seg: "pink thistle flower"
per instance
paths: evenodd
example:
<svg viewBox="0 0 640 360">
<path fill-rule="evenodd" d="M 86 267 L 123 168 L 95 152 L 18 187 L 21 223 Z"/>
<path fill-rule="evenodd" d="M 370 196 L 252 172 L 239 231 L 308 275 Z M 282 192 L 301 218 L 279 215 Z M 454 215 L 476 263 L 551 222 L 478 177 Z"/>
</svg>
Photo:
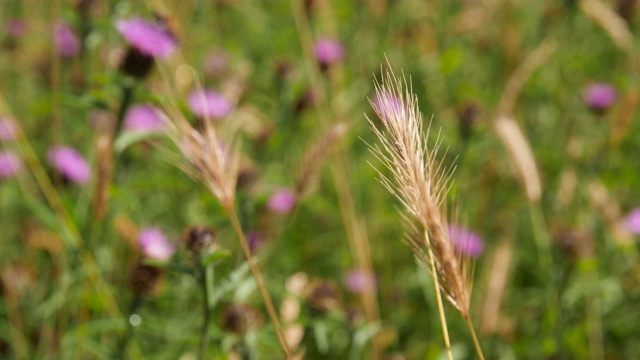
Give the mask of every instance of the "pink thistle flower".
<svg viewBox="0 0 640 360">
<path fill-rule="evenodd" d="M 371 292 L 375 291 L 377 287 L 377 282 L 375 277 L 372 273 L 357 269 L 349 271 L 343 280 L 346 287 L 348 291 L 356 295 L 364 293 Z"/>
<path fill-rule="evenodd" d="M 116 27 L 127 42 L 138 50 L 143 54 L 151 57 L 160 58 L 166 58 L 176 49 L 176 41 L 174 37 L 166 27 L 158 24 L 148 22 L 140 18 L 132 18 L 127 20 L 121 19 L 116 22 Z"/>
<path fill-rule="evenodd" d="M 128 130 L 142 132 L 161 130 L 165 125 L 160 116 L 161 112 L 157 107 L 150 105 L 139 105 L 133 107 L 128 110 L 124 118 L 124 122 L 123 124 L 124 128 Z"/>
<path fill-rule="evenodd" d="M 268 209 L 274 213 L 283 214 L 287 213 L 291 211 L 296 202 L 295 194 L 291 190 L 287 189 L 282 189 L 272 195 L 269 199 L 267 205 Z"/>
<path fill-rule="evenodd" d="M 484 249 L 484 244 L 481 238 L 476 234 L 466 229 L 456 226 L 449 225 L 448 231 L 450 239 L 452 242 L 456 251 L 457 252 L 464 256 L 474 258 L 479 257 L 482 253 Z"/>
<path fill-rule="evenodd" d="M 344 59 L 345 55 L 345 50 L 343 45 L 339 42 L 335 40 L 327 38 L 319 39 L 315 44 L 315 55 L 317 60 L 321 66 L 326 67 L 336 63 L 340 62 Z"/>
<path fill-rule="evenodd" d="M 191 93 L 188 99 L 188 103 L 191 110 L 196 116 L 202 119 L 220 119 L 230 114 L 232 110 L 232 106 L 230 102 L 217 92 L 210 90 L 203 90 Z"/>
<path fill-rule="evenodd" d="M 636 208 L 630 212 L 625 218 L 624 223 L 626 228 L 632 233 L 637 235 L 640 234 L 640 208 Z"/>
<path fill-rule="evenodd" d="M 11 120 L 7 119 L 1 119 L 0 117 L 0 141 L 15 141 L 16 139 L 17 130 L 14 123 Z"/>
<path fill-rule="evenodd" d="M 57 146 L 59 147 L 54 147 L 49 150 L 47 156 L 49 163 L 67 179 L 78 184 L 83 184 L 89 181 L 91 177 L 91 170 L 88 164 L 81 154 L 73 148 L 64 146 Z"/>
<path fill-rule="evenodd" d="M 615 102 L 617 98 L 617 93 L 615 89 L 611 85 L 603 83 L 594 83 L 585 89 L 583 93 L 583 99 L 587 106 L 593 110 L 602 112 L 612 106 Z"/>
<path fill-rule="evenodd" d="M 15 154 L 11 152 L 0 152 L 0 178 L 9 178 L 14 176 L 21 171 L 22 167 L 22 160 Z"/>
<path fill-rule="evenodd" d="M 252 231 L 247 234 L 247 240 L 250 248 L 252 252 L 257 250 L 266 240 L 264 236 L 260 232 L 256 231 Z"/>
<path fill-rule="evenodd" d="M 67 23 L 63 22 L 57 22 L 54 28 L 54 38 L 55 44 L 58 50 L 59 55 L 64 58 L 70 58 L 76 55 L 80 52 L 81 42 L 78 36 L 74 31 Z"/>
<path fill-rule="evenodd" d="M 139 235 L 139 242 L 143 255 L 151 259 L 162 261 L 166 261 L 170 259 L 176 251 L 176 247 L 168 241 L 160 228 L 154 227 L 150 227 L 141 231 Z"/>
<path fill-rule="evenodd" d="M 212 77 L 216 78 L 220 77 L 225 74 L 228 70 L 229 66 L 229 57 L 227 53 L 223 50 L 217 49 L 207 55 L 204 61 L 203 68 L 204 73 Z"/>
<path fill-rule="evenodd" d="M 25 35 L 28 29 L 28 25 L 24 20 L 18 19 L 12 19 L 7 22 L 5 26 L 5 30 L 9 36 L 15 39 L 20 38 Z"/>
</svg>

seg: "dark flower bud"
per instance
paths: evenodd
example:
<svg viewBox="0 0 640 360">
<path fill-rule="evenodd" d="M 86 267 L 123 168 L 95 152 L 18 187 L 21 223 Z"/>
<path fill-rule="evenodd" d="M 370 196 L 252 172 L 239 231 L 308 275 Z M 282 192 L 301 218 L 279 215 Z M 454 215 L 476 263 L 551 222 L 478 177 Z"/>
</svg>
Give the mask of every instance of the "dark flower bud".
<svg viewBox="0 0 640 360">
<path fill-rule="evenodd" d="M 630 25 L 632 22 L 634 17 L 637 10 L 638 0 L 617 0 L 617 7 L 616 12 Z"/>
<path fill-rule="evenodd" d="M 185 248 L 195 256 L 199 256 L 204 253 L 214 245 L 217 234 L 214 229 L 205 225 L 195 225 L 186 229 L 183 237 Z"/>
<path fill-rule="evenodd" d="M 238 334 L 242 334 L 248 331 L 257 329 L 263 324 L 263 315 L 254 307 L 244 304 L 232 304 L 227 307 L 222 315 L 222 328 L 226 331 Z"/>
<path fill-rule="evenodd" d="M 595 245 L 593 239 L 587 234 L 577 230 L 569 229 L 561 229 L 554 234 L 554 242 L 558 245 L 562 252 L 570 258 L 580 260 L 578 259 L 592 258 L 595 254 Z"/>
<path fill-rule="evenodd" d="M 463 139 L 468 139 L 471 135 L 474 127 L 479 121 L 480 117 L 482 113 L 482 110 L 478 104 L 474 102 L 467 102 L 459 107 L 457 111 L 457 116 L 459 121 L 459 125 L 460 133 Z"/>
<path fill-rule="evenodd" d="M 154 58 L 151 56 L 145 54 L 136 48 L 134 47 L 129 47 L 120 65 L 120 70 L 124 73 L 138 79 L 143 79 L 148 76 L 153 68 L 154 62 Z"/>
<path fill-rule="evenodd" d="M 328 312 L 337 309 L 339 305 L 339 294 L 337 285 L 331 281 L 319 280 L 314 280 L 307 286 L 305 297 L 307 304 L 311 309 L 321 312 Z"/>
<path fill-rule="evenodd" d="M 164 273 L 162 268 L 143 264 L 139 264 L 129 273 L 129 286 L 134 293 L 138 295 L 152 295 L 157 292 Z"/>
</svg>

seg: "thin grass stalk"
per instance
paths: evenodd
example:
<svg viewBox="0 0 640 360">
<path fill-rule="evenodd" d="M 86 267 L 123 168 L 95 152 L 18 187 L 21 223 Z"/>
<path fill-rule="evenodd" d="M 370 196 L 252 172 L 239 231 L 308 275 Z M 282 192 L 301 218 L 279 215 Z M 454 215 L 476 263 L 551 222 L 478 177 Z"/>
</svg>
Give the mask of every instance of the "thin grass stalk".
<svg viewBox="0 0 640 360">
<path fill-rule="evenodd" d="M 339 143 L 337 153 L 330 165 L 333 181 L 337 191 L 339 207 L 351 253 L 359 270 L 363 270 L 369 273 L 373 273 L 373 266 L 371 258 L 370 242 L 363 225 L 364 219 L 358 214 L 349 183 L 348 167 L 345 162 L 346 152 Z M 332 114 L 332 104 L 322 85 L 322 78 L 317 61 L 314 60 L 313 44 L 314 40 L 309 20 L 305 14 L 302 2 L 291 0 L 290 3 L 298 37 L 304 57 L 304 62 L 310 82 L 318 97 L 318 105 L 316 109 L 319 119 L 333 120 L 337 117 Z M 379 306 L 375 291 L 362 292 L 360 296 L 367 322 L 371 323 L 379 320 Z M 378 337 L 372 336 L 372 359 L 378 359 L 383 351 L 383 347 Z"/>
<path fill-rule="evenodd" d="M 437 273 L 435 258 L 431 246 L 427 246 L 430 265 L 431 269 L 434 287 L 438 309 L 444 340 L 446 353 L 449 360 L 453 360 L 453 358 L 449 336 L 447 323 L 442 300 L 441 293 L 441 289 Z M 424 230 L 424 235 L 427 243 L 429 243 L 429 236 L 428 231 Z"/>
<path fill-rule="evenodd" d="M 484 356 L 475 330 L 472 322 L 469 316 L 464 317 L 464 318 L 471 334 L 474 344 L 476 352 L 480 360 L 484 360 Z"/>
<path fill-rule="evenodd" d="M 212 272 L 211 274 L 212 265 L 210 264 L 205 267 L 199 266 L 200 278 L 201 286 L 203 294 L 203 303 L 204 301 L 202 327 L 200 337 L 200 346 L 198 356 L 198 360 L 205 360 L 209 342 L 209 324 L 211 316 L 211 300 L 209 294 L 212 292 L 210 291 Z"/>
<path fill-rule="evenodd" d="M 245 234 L 240 224 L 240 222 L 234 209 L 228 209 L 228 216 L 239 239 L 241 247 L 248 263 L 266 307 L 271 320 L 274 326 L 278 339 L 287 359 L 293 359 L 285 339 L 283 330 L 278 316 L 270 296 L 267 290 L 260 270 L 253 257 Z"/>
<path fill-rule="evenodd" d="M 590 360 L 600 360 L 605 359 L 604 346 L 604 339 L 602 327 L 602 312 L 599 293 L 596 291 L 591 294 L 587 295 L 587 316 L 588 330 L 589 348 Z M 593 267 L 588 270 L 586 275 L 588 283 L 590 283 L 592 289 L 598 289 L 598 273 L 597 269 L 593 264 L 589 264 L 588 266 Z M 588 261 L 595 261 L 593 260 L 585 260 Z"/>
</svg>

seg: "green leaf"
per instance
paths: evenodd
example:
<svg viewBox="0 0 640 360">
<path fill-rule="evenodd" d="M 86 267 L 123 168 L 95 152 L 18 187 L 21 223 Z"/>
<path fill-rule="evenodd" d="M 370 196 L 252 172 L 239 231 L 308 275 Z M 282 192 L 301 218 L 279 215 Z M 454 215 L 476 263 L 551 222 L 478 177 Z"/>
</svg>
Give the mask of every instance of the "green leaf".
<svg viewBox="0 0 640 360">
<path fill-rule="evenodd" d="M 123 131 L 117 138 L 114 143 L 114 149 L 117 154 L 121 153 L 127 148 L 132 145 L 146 140 L 155 139 L 160 139 L 164 137 L 164 134 L 154 131 Z"/>
<path fill-rule="evenodd" d="M 216 250 L 210 254 L 204 257 L 201 262 L 203 267 L 207 267 L 207 266 L 227 257 L 230 256 L 230 252 L 226 249 L 221 248 Z"/>
</svg>

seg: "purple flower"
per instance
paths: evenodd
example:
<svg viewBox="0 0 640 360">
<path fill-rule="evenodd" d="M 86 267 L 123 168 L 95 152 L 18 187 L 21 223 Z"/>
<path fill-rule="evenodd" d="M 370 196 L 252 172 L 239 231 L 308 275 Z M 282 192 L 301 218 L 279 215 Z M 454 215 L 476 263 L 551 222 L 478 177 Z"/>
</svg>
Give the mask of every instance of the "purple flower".
<svg viewBox="0 0 640 360">
<path fill-rule="evenodd" d="M 598 111 L 603 111 L 612 106 L 615 102 L 617 98 L 617 93 L 615 89 L 610 85 L 603 83 L 595 83 L 586 88 L 583 93 L 583 99 L 587 106 L 592 109 Z"/>
<path fill-rule="evenodd" d="M 360 294 L 368 292 L 374 292 L 377 286 L 377 282 L 375 277 L 372 273 L 358 269 L 354 269 L 347 273 L 343 280 L 347 290 L 354 294 Z"/>
<path fill-rule="evenodd" d="M 74 56 L 79 53 L 81 45 L 80 40 L 78 36 L 68 24 L 63 22 L 57 22 L 54 28 L 54 40 L 60 56 L 65 58 L 69 58 Z"/>
<path fill-rule="evenodd" d="M 117 20 L 116 27 L 128 43 L 137 49 L 142 53 L 151 57 L 164 58 L 168 57 L 176 48 L 176 42 L 174 37 L 166 27 L 158 24 L 148 22 L 140 18 L 133 18 L 125 20 Z"/>
<path fill-rule="evenodd" d="M 81 155 L 74 148 L 62 146 L 54 147 L 49 150 L 47 156 L 49 163 L 54 167 L 66 178 L 75 183 L 82 184 L 88 182 L 91 177 L 91 171 L 89 165 Z"/>
<path fill-rule="evenodd" d="M 481 255 L 484 249 L 484 244 L 481 238 L 476 234 L 466 229 L 457 226 L 449 225 L 448 230 L 450 239 L 452 242 L 456 251 L 464 256 L 475 258 Z"/>
<path fill-rule="evenodd" d="M 258 249 L 265 241 L 265 237 L 260 233 L 256 231 L 252 231 L 247 234 L 247 241 L 252 252 Z"/>
<path fill-rule="evenodd" d="M 225 74 L 229 67 L 229 63 L 228 54 L 223 50 L 215 50 L 206 56 L 203 67 L 204 72 L 208 75 L 215 78 L 219 77 Z"/>
<path fill-rule="evenodd" d="M 229 115 L 232 110 L 232 106 L 230 102 L 217 92 L 210 90 L 204 90 L 200 91 L 196 91 L 190 94 L 188 101 L 191 110 L 198 118 L 219 119 Z"/>
<path fill-rule="evenodd" d="M 139 242 L 143 255 L 151 259 L 162 261 L 166 261 L 170 259 L 176 251 L 176 247 L 168 241 L 160 228 L 154 227 L 150 227 L 141 231 L 139 235 Z"/>
<path fill-rule="evenodd" d="M 340 42 L 332 39 L 325 38 L 318 40 L 315 44 L 315 55 L 318 62 L 323 66 L 328 66 L 339 62 L 343 60 L 345 56 L 345 50 L 343 46 Z"/>
<path fill-rule="evenodd" d="M 24 20 L 18 19 L 12 19 L 6 22 L 5 29 L 9 36 L 16 39 L 22 37 L 26 33 L 28 28 L 27 24 Z"/>
<path fill-rule="evenodd" d="M 0 141 L 14 141 L 16 140 L 16 136 L 17 130 L 14 123 L 10 120 L 8 119 L 4 119 L 0 118 Z"/>
<path fill-rule="evenodd" d="M 0 152 L 0 178 L 7 178 L 15 176 L 22 168 L 22 161 L 18 156 L 11 152 Z"/>
<path fill-rule="evenodd" d="M 631 232 L 635 234 L 640 234 L 640 208 L 636 208 L 630 212 L 626 217 L 624 221 L 625 227 Z"/>
<path fill-rule="evenodd" d="M 268 209 L 275 213 L 282 214 L 290 212 L 294 205 L 296 201 L 295 194 L 291 190 L 287 189 L 282 189 L 277 192 L 270 197 L 267 204 Z"/>
<path fill-rule="evenodd" d="M 160 117 L 161 111 L 153 105 L 139 105 L 133 107 L 128 110 L 124 118 L 124 128 L 128 130 L 137 131 L 141 132 L 158 130 L 164 127 L 164 123 Z"/>
</svg>

